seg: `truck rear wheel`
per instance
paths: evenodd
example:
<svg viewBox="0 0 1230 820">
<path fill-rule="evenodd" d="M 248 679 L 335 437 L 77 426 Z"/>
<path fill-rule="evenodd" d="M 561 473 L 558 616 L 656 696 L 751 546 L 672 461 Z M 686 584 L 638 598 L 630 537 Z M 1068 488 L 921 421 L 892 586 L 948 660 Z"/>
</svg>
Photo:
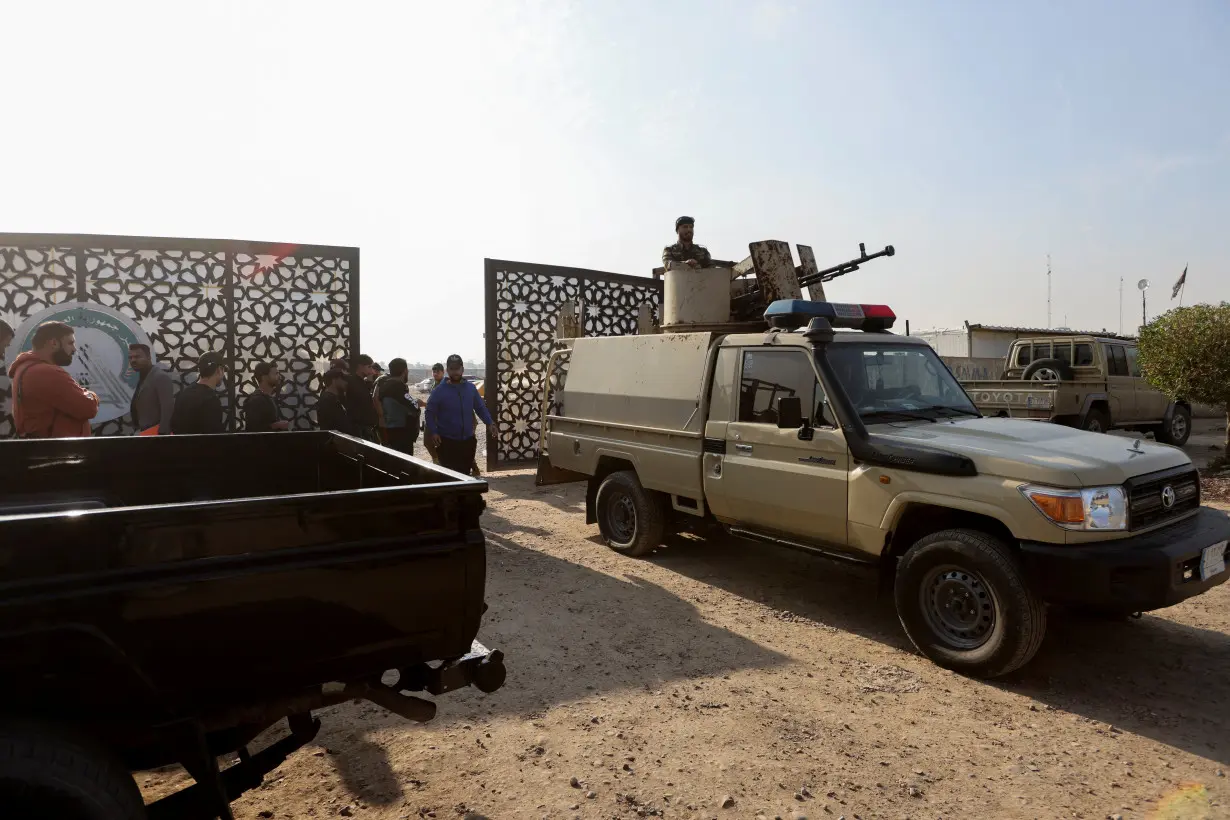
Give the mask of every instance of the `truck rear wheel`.
<svg viewBox="0 0 1230 820">
<path fill-rule="evenodd" d="M 7 726 L 0 726 L 0 806 L 4 807 L 4 816 L 20 817 L 24 820 L 144 820 L 146 813 L 143 799 L 132 776 L 119 760 L 104 750 L 95 748 L 87 742 L 38 726 Z"/>
<path fill-rule="evenodd" d="M 895 579 L 895 600 L 899 618 L 908 636 L 920 652 L 939 665 L 967 675 L 989 678 L 1007 674 L 1027 663 L 1039 649 L 1045 632 L 1045 605 L 1030 592 L 1014 553 L 998 539 L 979 531 L 955 529 L 934 533 L 918 541 L 901 560 Z"/>
<path fill-rule="evenodd" d="M 1111 422 L 1109 415 L 1104 411 L 1100 409 L 1091 409 L 1086 416 L 1081 426 L 1083 430 L 1100 433 L 1105 433 L 1109 431 Z"/>
<path fill-rule="evenodd" d="M 597 519 L 602 536 L 609 547 L 618 552 L 632 556 L 645 556 L 662 544 L 665 533 L 665 514 L 661 500 L 657 495 L 645 489 L 633 471 L 619 471 L 606 476 L 599 488 L 596 497 Z"/>
</svg>

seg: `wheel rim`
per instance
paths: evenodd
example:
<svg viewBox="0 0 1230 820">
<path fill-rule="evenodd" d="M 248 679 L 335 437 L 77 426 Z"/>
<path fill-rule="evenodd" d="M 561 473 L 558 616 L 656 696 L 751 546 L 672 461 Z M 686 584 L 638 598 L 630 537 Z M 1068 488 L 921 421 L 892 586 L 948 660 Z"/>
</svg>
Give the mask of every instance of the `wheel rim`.
<svg viewBox="0 0 1230 820">
<path fill-rule="evenodd" d="M 1087 421 L 1086 430 L 1092 432 L 1099 433 L 1103 432 L 1102 425 L 1099 419 L 1094 418 Z"/>
<path fill-rule="evenodd" d="M 1036 381 L 1060 381 L 1058 372 L 1050 368 L 1043 367 L 1036 371 L 1033 375 L 1031 380 Z"/>
<path fill-rule="evenodd" d="M 1177 413 L 1172 417 L 1171 426 L 1171 435 L 1173 439 L 1180 440 L 1186 435 L 1187 429 L 1187 419 L 1182 415 Z"/>
<path fill-rule="evenodd" d="M 632 499 L 627 493 L 619 493 L 611 502 L 607 515 L 608 530 L 612 541 L 618 544 L 628 544 L 634 539 L 636 530 L 636 510 Z"/>
<path fill-rule="evenodd" d="M 988 641 L 998 620 L 999 606 L 992 589 L 974 572 L 952 565 L 933 568 L 925 578 L 920 591 L 920 601 L 923 614 L 932 632 L 952 647 L 961 650 L 977 649 Z"/>
</svg>

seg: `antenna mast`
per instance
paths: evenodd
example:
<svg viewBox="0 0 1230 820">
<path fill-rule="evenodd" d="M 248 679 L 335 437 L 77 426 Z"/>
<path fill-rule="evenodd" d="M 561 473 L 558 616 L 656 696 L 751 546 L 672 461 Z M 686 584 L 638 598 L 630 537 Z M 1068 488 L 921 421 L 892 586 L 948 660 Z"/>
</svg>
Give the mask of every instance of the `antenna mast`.
<svg viewBox="0 0 1230 820">
<path fill-rule="evenodd" d="M 1047 330 L 1052 328 L 1052 317 L 1051 319 L 1052 303 L 1051 276 L 1052 276 L 1050 255 L 1047 253 Z"/>
<path fill-rule="evenodd" d="M 1119 285 L 1119 335 L 1123 335 L 1123 286 L 1124 280 L 1121 275 Z"/>
</svg>

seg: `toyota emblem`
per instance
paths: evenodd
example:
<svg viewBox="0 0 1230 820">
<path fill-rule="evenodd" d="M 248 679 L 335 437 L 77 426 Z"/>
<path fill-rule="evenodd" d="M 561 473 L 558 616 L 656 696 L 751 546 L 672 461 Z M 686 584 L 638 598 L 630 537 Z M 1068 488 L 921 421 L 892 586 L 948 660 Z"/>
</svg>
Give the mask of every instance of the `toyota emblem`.
<svg viewBox="0 0 1230 820">
<path fill-rule="evenodd" d="M 1164 508 L 1168 509 L 1172 508 L 1176 500 L 1176 494 L 1172 486 L 1168 485 L 1162 489 L 1161 496 L 1162 503 Z"/>
</svg>

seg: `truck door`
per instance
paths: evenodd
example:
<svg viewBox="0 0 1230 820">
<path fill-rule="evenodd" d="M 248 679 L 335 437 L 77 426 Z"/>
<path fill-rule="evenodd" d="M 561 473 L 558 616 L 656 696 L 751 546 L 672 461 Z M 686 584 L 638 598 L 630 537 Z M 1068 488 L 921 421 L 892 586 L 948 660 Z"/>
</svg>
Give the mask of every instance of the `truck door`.
<svg viewBox="0 0 1230 820">
<path fill-rule="evenodd" d="M 1150 385 L 1142 376 L 1138 358 L 1138 348 L 1134 345 L 1125 345 L 1125 352 L 1127 360 L 1128 371 L 1134 382 L 1134 388 L 1136 407 L 1136 418 L 1140 420 L 1153 421 L 1163 419 L 1171 401 L 1168 396 Z"/>
<path fill-rule="evenodd" d="M 1138 418 L 1135 390 L 1135 380 L 1130 374 L 1126 353 L 1123 344 L 1103 344 L 1107 370 L 1107 391 L 1109 395 L 1112 418 L 1112 424 L 1134 421 Z"/>
<path fill-rule="evenodd" d="M 753 348 L 740 351 L 737 409 L 726 429 L 725 453 L 719 481 L 706 478 L 707 494 L 711 486 L 722 496 L 720 504 L 736 524 L 745 528 L 784 535 L 803 542 L 840 546 L 847 545 L 847 486 L 849 463 L 847 446 L 826 405 L 807 350 Z M 781 397 L 800 396 L 805 414 L 811 416 L 814 437 L 809 441 L 799 439 L 799 430 L 777 428 L 777 406 Z"/>
</svg>

